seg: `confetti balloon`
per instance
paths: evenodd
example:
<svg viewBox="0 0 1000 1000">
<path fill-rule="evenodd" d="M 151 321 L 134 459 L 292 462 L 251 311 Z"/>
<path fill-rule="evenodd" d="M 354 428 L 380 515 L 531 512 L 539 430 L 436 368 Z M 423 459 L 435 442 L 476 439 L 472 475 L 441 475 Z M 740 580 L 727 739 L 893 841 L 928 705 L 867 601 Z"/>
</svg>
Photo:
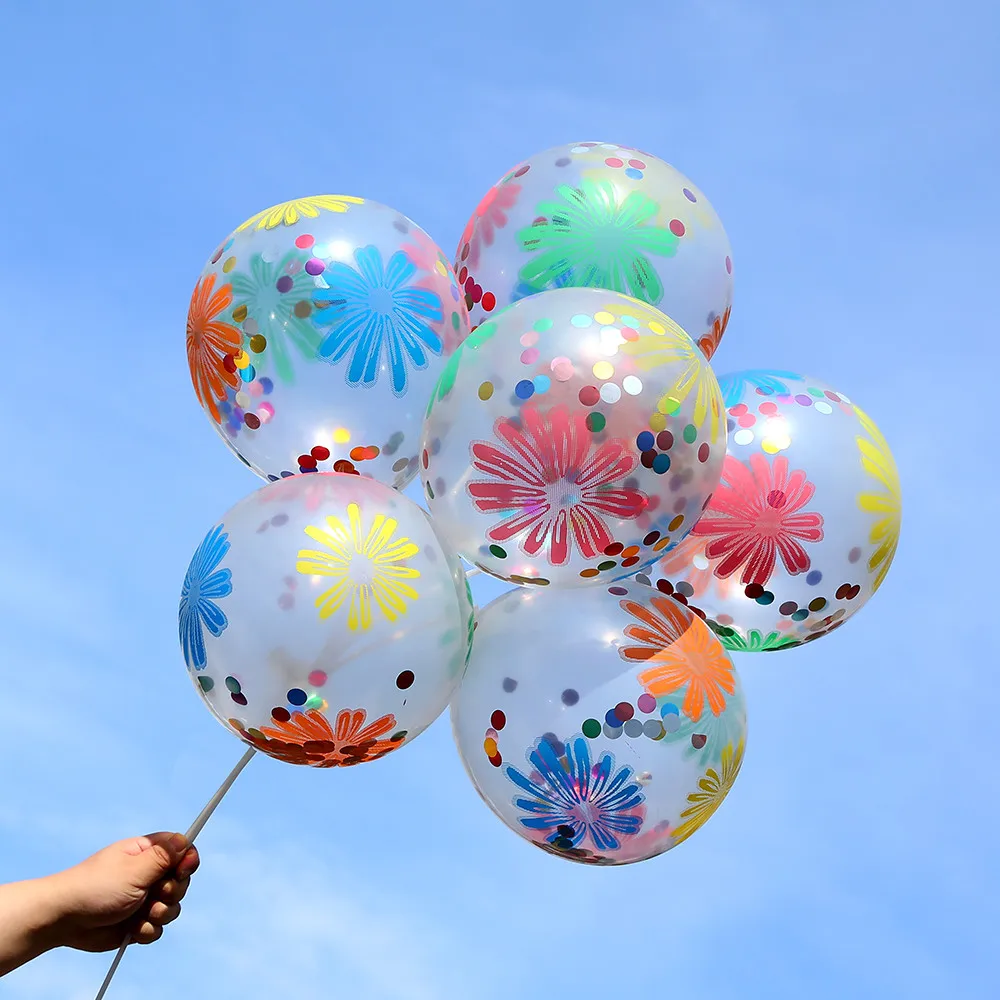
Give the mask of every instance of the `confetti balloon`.
<svg viewBox="0 0 1000 1000">
<path fill-rule="evenodd" d="M 489 573 L 518 584 L 580 585 L 625 577 L 654 562 L 668 545 L 682 538 L 698 518 L 718 482 L 725 451 L 726 429 L 717 379 L 696 345 L 671 319 L 640 301 L 597 288 L 551 290 L 519 301 L 479 327 L 452 356 L 433 397 L 424 428 L 421 473 L 429 505 L 443 538 L 460 554 Z"/>
<path fill-rule="evenodd" d="M 180 642 L 195 686 L 214 715 L 245 742 L 280 760 L 319 767 L 345 766 L 377 759 L 409 742 L 434 721 L 448 703 L 464 670 L 471 642 L 474 610 L 461 564 L 439 542 L 425 512 L 407 498 L 374 480 L 345 474 L 321 473 L 268 484 L 232 508 L 208 533 L 193 557 L 183 584 L 179 613 Z"/>
<path fill-rule="evenodd" d="M 270 480 L 316 470 L 361 473 L 400 489 L 416 475 L 419 422 L 448 355 L 469 331 L 467 312 L 447 259 L 421 228 L 391 208 L 355 197 L 326 195 L 289 201 L 251 217 L 223 242 L 204 269 L 192 295 L 187 322 L 187 355 L 195 393 L 212 423 L 235 454 L 259 475 Z"/>
<path fill-rule="evenodd" d="M 583 142 L 553 148 L 524 161 L 489 189 L 470 218 L 460 240 L 455 265 L 475 325 L 487 320 L 493 311 L 541 290 L 572 286 L 602 288 L 628 294 L 657 307 L 672 317 L 712 357 L 727 325 L 732 299 L 732 263 L 729 242 L 719 218 L 704 195 L 693 183 L 667 163 L 647 153 L 609 143 Z"/>
<path fill-rule="evenodd" d="M 480 613 L 472 659 L 452 706 L 453 732 L 468 773 L 483 799 L 505 824 L 537 847 L 573 861 L 603 865 L 633 863 L 651 858 L 686 840 L 714 814 L 733 785 L 743 761 L 746 735 L 745 697 L 730 658 L 710 629 L 685 606 L 643 585 L 629 582 L 608 587 L 540 592 L 518 588 L 502 596 Z"/>
<path fill-rule="evenodd" d="M 820 637 L 839 627 L 865 604 L 882 583 L 895 555 L 901 524 L 901 496 L 898 472 L 887 442 L 871 418 L 847 398 L 824 383 L 786 371 L 752 369 L 720 378 L 728 411 L 729 444 L 720 487 L 690 535 L 664 556 L 648 577 L 659 588 L 685 602 L 709 621 L 729 650 L 760 651 L 792 647 Z"/>
</svg>

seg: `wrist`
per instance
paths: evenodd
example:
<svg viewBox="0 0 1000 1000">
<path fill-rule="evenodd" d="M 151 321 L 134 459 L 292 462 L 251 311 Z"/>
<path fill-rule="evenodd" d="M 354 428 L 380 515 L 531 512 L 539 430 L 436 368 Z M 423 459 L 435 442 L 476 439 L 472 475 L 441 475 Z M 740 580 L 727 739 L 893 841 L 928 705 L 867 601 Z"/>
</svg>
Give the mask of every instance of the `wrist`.
<svg viewBox="0 0 1000 1000">
<path fill-rule="evenodd" d="M 0 886 L 0 971 L 0 975 L 62 944 L 67 931 L 65 914 L 60 901 L 61 893 L 57 878 L 53 876 Z"/>
</svg>

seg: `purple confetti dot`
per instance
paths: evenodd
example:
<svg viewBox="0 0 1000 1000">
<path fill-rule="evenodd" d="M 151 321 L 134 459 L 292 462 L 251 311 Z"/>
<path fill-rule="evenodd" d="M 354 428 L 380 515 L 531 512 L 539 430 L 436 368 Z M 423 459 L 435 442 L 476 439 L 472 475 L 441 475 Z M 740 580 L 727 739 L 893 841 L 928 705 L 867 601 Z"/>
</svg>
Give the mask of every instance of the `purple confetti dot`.
<svg viewBox="0 0 1000 1000">
<path fill-rule="evenodd" d="M 310 258 L 305 265 L 305 271 L 312 276 L 319 276 L 325 269 L 325 265 L 323 261 L 317 258 Z M 289 282 L 289 287 L 291 287 L 291 282 Z"/>
<path fill-rule="evenodd" d="M 812 406 L 812 400 L 810 396 L 806 394 L 799 394 L 795 396 L 795 400 L 799 405 L 806 406 Z"/>
<path fill-rule="evenodd" d="M 283 275 L 277 279 L 276 286 L 277 290 L 281 293 L 286 293 L 291 290 L 293 283 L 293 279 L 287 275 Z"/>
<path fill-rule="evenodd" d="M 688 189 L 684 188 L 682 193 L 690 202 L 695 203 L 697 199 L 693 193 Z"/>
</svg>

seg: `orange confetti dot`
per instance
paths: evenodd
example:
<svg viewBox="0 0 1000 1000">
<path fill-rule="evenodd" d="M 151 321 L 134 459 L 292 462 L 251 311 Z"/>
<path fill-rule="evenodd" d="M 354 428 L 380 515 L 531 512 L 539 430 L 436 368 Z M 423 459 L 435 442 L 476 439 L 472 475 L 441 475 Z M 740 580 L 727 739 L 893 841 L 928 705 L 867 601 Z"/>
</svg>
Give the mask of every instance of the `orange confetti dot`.
<svg viewBox="0 0 1000 1000">
<path fill-rule="evenodd" d="M 484 750 L 489 758 L 490 757 L 495 756 L 498 752 L 497 742 L 491 738 L 487 738 L 484 742 Z"/>
<path fill-rule="evenodd" d="M 627 559 L 637 555 L 640 551 L 638 545 L 633 545 L 625 548 L 621 554 L 623 559 Z"/>
<path fill-rule="evenodd" d="M 675 532 L 680 528 L 684 521 L 684 514 L 678 514 L 669 522 L 668 529 L 671 532 Z"/>
</svg>

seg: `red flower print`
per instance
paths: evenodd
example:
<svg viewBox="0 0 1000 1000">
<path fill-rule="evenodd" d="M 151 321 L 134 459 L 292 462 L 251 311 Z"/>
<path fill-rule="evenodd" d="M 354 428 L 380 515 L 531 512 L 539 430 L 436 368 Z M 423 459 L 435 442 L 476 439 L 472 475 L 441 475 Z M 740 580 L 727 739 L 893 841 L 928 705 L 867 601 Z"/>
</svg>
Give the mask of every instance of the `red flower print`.
<svg viewBox="0 0 1000 1000">
<path fill-rule="evenodd" d="M 490 540 L 503 543 L 522 532 L 528 532 L 521 544 L 527 555 L 535 556 L 548 546 L 548 558 L 551 565 L 564 565 L 570 558 L 573 540 L 584 557 L 591 560 L 614 541 L 602 515 L 623 519 L 636 519 L 648 505 L 648 497 L 637 489 L 620 485 L 638 463 L 626 440 L 610 439 L 596 446 L 586 424 L 586 412 L 559 405 L 545 414 L 532 407 L 523 408 L 519 421 L 500 417 L 494 428 L 500 446 L 478 441 L 471 446 L 472 466 L 490 478 L 470 482 L 467 488 L 478 510 L 485 513 L 502 512 L 509 514 L 487 532 Z"/>
<path fill-rule="evenodd" d="M 215 290 L 215 274 L 210 274 L 198 282 L 191 299 L 187 321 L 186 340 L 187 358 L 197 397 L 216 422 L 222 422 L 216 401 L 225 399 L 227 386 L 235 388 L 239 380 L 235 370 L 229 371 L 224 365 L 225 359 L 240 353 L 241 333 L 234 326 L 219 319 L 218 315 L 232 303 L 232 285 L 226 284 Z"/>
<path fill-rule="evenodd" d="M 504 227 L 508 221 L 507 212 L 515 205 L 521 190 L 521 184 L 500 182 L 489 189 L 468 221 L 460 241 L 460 252 L 465 243 L 469 245 L 468 257 L 464 262 L 471 268 L 478 267 L 481 243 L 492 247 L 495 238 L 496 230 Z"/>
<path fill-rule="evenodd" d="M 731 310 L 728 306 L 723 316 L 715 318 L 712 329 L 700 338 L 698 343 L 707 360 L 711 360 L 718 347 L 729 321 Z"/>
<path fill-rule="evenodd" d="M 728 454 L 725 459 L 721 485 L 716 491 L 708 509 L 692 530 L 694 534 L 711 538 L 704 550 L 709 559 L 720 559 L 714 570 L 717 577 L 726 578 L 742 569 L 742 584 L 766 584 L 773 572 L 779 554 L 788 573 L 794 575 L 809 571 L 811 561 L 800 541 L 817 542 L 823 538 L 823 518 L 819 513 L 800 510 L 813 499 L 815 488 L 801 469 L 789 473 L 787 457 L 778 456 L 771 466 L 763 455 L 752 454 L 748 467 Z"/>
<path fill-rule="evenodd" d="M 396 727 L 395 717 L 390 713 L 365 726 L 366 713 L 363 709 L 339 711 L 334 728 L 321 712 L 315 710 L 295 711 L 285 720 L 259 730 L 260 734 L 245 732 L 242 737 L 259 750 L 279 760 L 290 763 L 324 768 L 352 765 L 381 758 L 402 744 L 405 734 L 397 734 L 388 739 L 384 738 Z"/>
</svg>

